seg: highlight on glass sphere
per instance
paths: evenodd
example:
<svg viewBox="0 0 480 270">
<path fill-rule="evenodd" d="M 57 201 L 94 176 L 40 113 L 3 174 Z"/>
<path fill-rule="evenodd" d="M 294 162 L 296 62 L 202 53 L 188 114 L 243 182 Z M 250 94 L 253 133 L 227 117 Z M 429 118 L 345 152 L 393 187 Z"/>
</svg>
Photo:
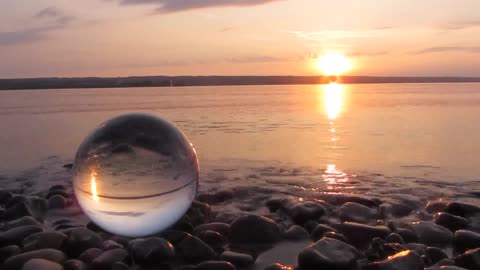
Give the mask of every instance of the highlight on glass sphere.
<svg viewBox="0 0 480 270">
<path fill-rule="evenodd" d="M 154 116 L 143 114 L 127 114 L 112 119 L 102 124 L 87 137 L 80 146 L 75 157 L 73 186 L 76 197 L 81 207 L 90 219 L 105 230 L 115 234 L 132 237 L 140 237 L 157 233 L 171 226 L 183 216 L 190 206 L 197 192 L 199 167 L 195 150 L 186 136 L 176 127 L 170 123 Z"/>
</svg>

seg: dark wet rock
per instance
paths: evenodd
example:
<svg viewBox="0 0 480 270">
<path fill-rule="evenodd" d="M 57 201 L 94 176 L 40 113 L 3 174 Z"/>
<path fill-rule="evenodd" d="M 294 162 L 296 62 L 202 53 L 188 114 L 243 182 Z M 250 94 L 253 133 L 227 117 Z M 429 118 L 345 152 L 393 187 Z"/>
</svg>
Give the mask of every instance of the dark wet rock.
<svg viewBox="0 0 480 270">
<path fill-rule="evenodd" d="M 55 249 L 61 249 L 67 237 L 66 235 L 60 232 L 48 231 L 50 232 L 41 232 L 33 234 L 26 238 L 22 241 L 22 245 L 25 251 L 29 251 L 33 250 L 50 248 Z"/>
<path fill-rule="evenodd" d="M 224 261 L 206 261 L 197 265 L 194 269 L 197 270 L 234 270 L 236 269 L 235 266 L 228 262 Z"/>
<path fill-rule="evenodd" d="M 463 203 L 457 202 L 451 202 L 446 207 L 444 212 L 450 213 L 450 214 L 462 217 L 467 218 L 478 213 L 480 213 L 480 207 Z"/>
<path fill-rule="evenodd" d="M 169 260 L 175 256 L 175 252 L 174 248 L 171 243 L 166 240 L 162 238 L 156 237 L 149 238 L 143 239 L 138 239 L 132 240 L 129 244 L 128 248 L 133 259 L 136 264 L 143 265 L 151 265 L 155 264 L 162 263 Z"/>
<path fill-rule="evenodd" d="M 448 229 L 453 232 L 457 231 L 458 230 L 467 228 L 469 223 L 468 219 L 450 214 L 445 212 L 440 212 L 434 215 L 434 223 L 438 225 L 442 226 Z"/>
<path fill-rule="evenodd" d="M 52 190 L 54 191 L 49 191 L 46 197 L 47 200 L 53 198 L 51 197 L 57 196 L 57 195 L 62 197 L 66 199 L 70 198 L 72 196 L 69 193 L 63 190 Z"/>
<path fill-rule="evenodd" d="M 376 237 L 383 238 L 391 233 L 390 229 L 384 226 L 371 226 L 357 223 L 349 222 L 334 225 L 338 232 L 339 232 L 346 236 L 350 243 L 354 245 L 359 247 L 367 245 L 369 241 Z"/>
<path fill-rule="evenodd" d="M 321 239 L 325 233 L 330 232 L 336 232 L 336 229 L 324 224 L 318 224 L 311 233 L 311 238 L 315 241 L 317 241 Z"/>
<path fill-rule="evenodd" d="M 304 228 L 308 231 L 306 232 L 312 233 L 314 230 L 319 224 L 319 222 L 318 221 L 310 220 L 308 221 L 303 224 L 303 228 Z"/>
<path fill-rule="evenodd" d="M 311 220 L 315 220 L 319 218 L 324 215 L 326 211 L 325 207 L 318 203 L 312 202 L 302 202 L 304 203 L 299 203 L 294 206 L 288 211 L 290 216 L 295 223 L 300 224 L 304 224 L 306 221 Z"/>
<path fill-rule="evenodd" d="M 404 244 L 404 242 L 403 237 L 396 233 L 391 233 L 385 238 L 385 242 L 390 243 L 395 243 Z"/>
<path fill-rule="evenodd" d="M 180 242 L 176 245 L 176 249 L 181 256 L 188 262 L 194 262 L 192 263 L 199 262 L 214 259 L 217 255 L 215 251 L 209 246 L 197 237 L 193 236 L 187 236 Z"/>
<path fill-rule="evenodd" d="M 32 212 L 31 211 L 26 202 L 19 202 L 9 207 L 5 210 L 4 217 L 7 220 L 17 219 L 26 216 L 33 216 Z"/>
<path fill-rule="evenodd" d="M 334 205 L 340 205 L 344 204 L 348 202 L 352 202 L 356 203 L 361 204 L 368 207 L 377 207 L 382 203 L 378 201 L 358 196 L 347 195 L 335 194 L 323 194 L 322 193 L 321 198 L 327 202 Z"/>
<path fill-rule="evenodd" d="M 24 264 L 28 261 L 32 259 L 43 259 L 48 260 L 54 262 L 60 263 L 65 262 L 66 258 L 65 254 L 61 251 L 53 249 L 44 249 L 40 250 L 37 250 L 24 253 L 14 256 L 6 260 L 4 263 L 2 270 L 20 270 Z"/>
<path fill-rule="evenodd" d="M 35 225 L 25 225 L 27 226 L 22 226 L 10 229 L 10 230 L 3 232 L 0 233 L 0 247 L 10 245 L 20 244 L 25 238 L 31 235 L 40 232 L 44 231 L 43 227 L 42 227 Z"/>
<path fill-rule="evenodd" d="M 347 238 L 343 235 L 335 232 L 328 232 L 324 234 L 324 237 L 330 238 L 342 241 L 346 243 L 348 243 L 348 242 Z"/>
<path fill-rule="evenodd" d="M 428 259 L 429 265 L 431 265 L 435 264 L 443 259 L 449 258 L 448 257 L 448 255 L 444 253 L 441 249 L 434 247 L 428 247 L 426 250 L 425 255 L 426 255 Z"/>
<path fill-rule="evenodd" d="M 454 266 L 455 264 L 454 260 L 449 258 L 447 258 L 439 261 L 433 265 L 429 268 L 426 268 L 430 270 L 436 269 L 435 270 L 441 269 L 445 269 L 440 267 L 450 266 Z M 462 267 L 461 269 L 463 269 Z"/>
<path fill-rule="evenodd" d="M 434 214 L 440 212 L 442 212 L 447 208 L 448 202 L 442 201 L 432 201 L 427 203 L 426 208 L 425 208 L 427 212 Z"/>
<path fill-rule="evenodd" d="M 89 248 L 80 254 L 77 259 L 85 263 L 86 264 L 91 264 L 95 258 L 96 258 L 102 254 L 103 252 L 101 249 L 97 248 Z"/>
<path fill-rule="evenodd" d="M 418 241 L 418 237 L 415 232 L 409 229 L 403 228 L 398 228 L 396 231 L 396 233 L 400 235 L 404 240 L 404 242 L 409 243 Z"/>
<path fill-rule="evenodd" d="M 76 259 L 73 259 L 66 261 L 63 266 L 64 266 L 64 270 L 86 270 L 88 269 L 86 264 L 82 261 Z"/>
<path fill-rule="evenodd" d="M 284 210 L 285 210 L 286 207 L 284 207 L 288 204 L 288 200 L 287 199 L 283 199 L 276 198 L 272 199 L 269 199 L 265 204 L 267 208 L 268 208 L 270 212 L 275 212 L 281 209 Z"/>
<path fill-rule="evenodd" d="M 279 241 L 281 238 L 281 232 L 279 226 L 272 220 L 265 217 L 254 215 L 248 215 L 237 218 L 233 221 L 231 225 L 231 229 L 230 242 L 238 244 L 248 244 L 255 243 L 270 244 Z"/>
<path fill-rule="evenodd" d="M 221 256 L 221 260 L 227 261 L 240 268 L 242 268 L 250 266 L 254 264 L 254 259 L 251 255 L 229 251 L 224 251 Z"/>
<path fill-rule="evenodd" d="M 126 263 L 122 262 L 116 262 L 113 264 L 112 265 L 110 269 L 113 270 L 128 270 L 129 268 L 129 267 Z"/>
<path fill-rule="evenodd" d="M 21 253 L 21 250 L 19 246 L 15 245 L 11 245 L 7 246 L 0 248 L 0 265 L 7 259 L 11 257 Z"/>
<path fill-rule="evenodd" d="M 159 237 L 166 239 L 169 242 L 176 246 L 179 242 L 180 242 L 185 238 L 189 236 L 191 236 L 191 234 L 182 231 L 172 230 L 166 230 L 159 234 Z"/>
<path fill-rule="evenodd" d="M 5 204 L 15 196 L 9 191 L 4 190 L 0 190 L 0 205 L 4 205 Z"/>
<path fill-rule="evenodd" d="M 114 235 L 110 237 L 109 240 L 113 241 L 121 245 L 123 246 L 121 247 L 127 247 L 132 239 L 131 238 L 117 235 Z"/>
<path fill-rule="evenodd" d="M 471 231 L 465 230 L 459 230 L 455 232 L 454 237 L 454 242 L 455 250 L 458 252 L 463 252 L 470 249 L 480 248 L 480 234 Z"/>
<path fill-rule="evenodd" d="M 72 169 L 73 168 L 73 164 L 72 163 L 69 163 L 65 164 L 61 167 L 68 169 Z"/>
<path fill-rule="evenodd" d="M 65 208 L 67 204 L 67 200 L 61 195 L 52 195 L 48 200 L 48 209 L 61 209 Z"/>
<path fill-rule="evenodd" d="M 66 242 L 67 252 L 70 256 L 76 257 L 84 251 L 90 248 L 101 248 L 103 241 L 99 235 L 92 231 L 85 228 L 75 228 L 69 234 Z"/>
<path fill-rule="evenodd" d="M 310 236 L 308 232 L 302 227 L 298 225 L 293 225 L 285 232 L 284 237 L 285 239 L 292 240 L 301 240 L 308 239 Z"/>
<path fill-rule="evenodd" d="M 47 202 L 48 201 L 43 198 L 37 197 L 29 197 L 27 200 L 28 207 L 30 210 L 32 216 L 37 219 L 40 220 L 46 215 L 48 208 Z"/>
<path fill-rule="evenodd" d="M 407 250 L 408 251 L 403 251 L 394 255 L 383 261 L 374 262 L 363 268 L 365 270 L 404 270 L 402 269 L 409 270 L 423 270 L 424 266 L 419 254 L 415 251 Z"/>
<path fill-rule="evenodd" d="M 352 202 L 349 202 L 342 205 L 339 210 L 339 216 L 340 220 L 344 221 L 348 221 L 366 224 L 368 224 L 375 220 L 377 214 L 377 210 L 368 207 L 361 204 L 356 203 Z"/>
<path fill-rule="evenodd" d="M 92 261 L 92 268 L 95 269 L 101 270 L 106 269 L 110 269 L 112 265 L 116 262 L 120 262 L 124 261 L 127 257 L 129 253 L 125 250 L 121 248 L 116 248 L 118 249 L 114 249 L 108 250 L 103 253 Z"/>
<path fill-rule="evenodd" d="M 30 216 L 26 216 L 16 219 L 12 220 L 5 223 L 1 227 L 2 230 L 9 230 L 17 227 L 31 225 L 42 226 L 42 224 L 32 217 Z"/>
<path fill-rule="evenodd" d="M 279 263 L 275 263 L 271 265 L 270 265 L 263 269 L 266 270 L 294 270 L 294 267 L 285 265 Z"/>
<path fill-rule="evenodd" d="M 58 264 L 58 263 L 43 259 L 32 259 L 28 261 L 23 265 L 22 270 L 62 270 L 64 269 L 62 265 Z"/>
<path fill-rule="evenodd" d="M 87 229 L 92 231 L 95 232 L 104 232 L 104 229 L 102 228 L 92 221 L 91 221 L 87 223 L 86 227 Z"/>
<path fill-rule="evenodd" d="M 219 233 L 215 231 L 208 230 L 204 230 L 195 235 L 207 244 L 215 249 L 219 249 L 223 248 L 226 244 L 227 242 L 226 238 Z"/>
<path fill-rule="evenodd" d="M 124 245 L 121 244 L 116 242 L 116 241 L 111 240 L 107 240 L 102 243 L 102 249 L 105 250 L 115 249 L 120 248 L 124 248 Z"/>
<path fill-rule="evenodd" d="M 191 206 L 187 212 L 186 214 L 189 218 L 189 220 L 194 227 L 199 225 L 202 224 L 210 222 L 211 216 L 212 216 L 212 212 L 211 208 L 208 204 L 197 201 L 193 201 Z"/>
<path fill-rule="evenodd" d="M 409 244 L 404 245 L 407 249 L 416 251 L 419 255 L 425 255 L 427 250 L 428 246 L 420 243 L 407 243 Z"/>
<path fill-rule="evenodd" d="M 434 268 L 424 268 L 427 270 L 468 270 L 468 269 L 455 266 L 440 266 L 442 267 Z"/>
<path fill-rule="evenodd" d="M 349 270 L 354 268 L 356 264 L 356 260 L 360 257 L 360 253 L 356 248 L 336 239 L 326 238 L 322 238 L 322 239 L 305 248 L 298 256 L 298 264 L 302 270 L 329 269 Z"/>
<path fill-rule="evenodd" d="M 171 229 L 191 233 L 193 232 L 194 226 L 190 220 L 191 219 L 187 216 L 183 216 L 181 219 L 172 226 L 171 225 Z"/>
<path fill-rule="evenodd" d="M 418 237 L 420 242 L 430 246 L 435 246 L 442 247 L 449 244 L 453 240 L 453 236 L 452 232 L 447 229 L 432 222 L 426 222 L 422 221 L 420 222 L 415 222 L 410 224 L 410 226 L 415 233 Z"/>
<path fill-rule="evenodd" d="M 212 193 L 207 193 L 199 194 L 196 198 L 198 201 L 209 204 L 215 205 L 230 200 L 234 197 L 233 191 L 229 190 L 222 190 Z"/>
<path fill-rule="evenodd" d="M 230 234 L 230 225 L 226 223 L 216 222 L 212 222 L 214 223 L 208 223 L 199 225 L 194 229 L 193 234 L 196 235 L 200 232 L 207 230 L 214 231 L 219 233 L 228 238 Z"/>
<path fill-rule="evenodd" d="M 455 265 L 458 266 L 468 269 L 476 270 L 480 269 L 480 248 L 475 249 L 469 250 L 455 258 Z"/>
</svg>

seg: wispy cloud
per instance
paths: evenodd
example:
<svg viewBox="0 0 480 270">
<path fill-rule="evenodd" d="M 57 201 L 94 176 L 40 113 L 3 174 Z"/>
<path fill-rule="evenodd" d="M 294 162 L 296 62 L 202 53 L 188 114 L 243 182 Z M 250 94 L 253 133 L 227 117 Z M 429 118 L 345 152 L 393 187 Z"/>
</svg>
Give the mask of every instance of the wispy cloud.
<svg viewBox="0 0 480 270">
<path fill-rule="evenodd" d="M 235 6 L 240 7 L 260 5 L 269 3 L 274 2 L 283 1 L 285 0 L 115 0 L 120 2 L 120 4 L 125 5 L 146 4 L 157 5 L 156 11 L 162 13 L 170 13 L 183 11 L 188 10 L 204 8 L 217 7 L 233 7 Z"/>
<path fill-rule="evenodd" d="M 468 28 L 476 27 L 480 27 L 480 19 L 478 20 L 470 20 L 453 22 L 445 24 L 440 25 L 440 28 L 444 30 L 462 30 Z"/>
<path fill-rule="evenodd" d="M 65 27 L 72 22 L 75 18 L 71 16 L 68 16 L 58 9 L 53 7 L 51 7 L 41 10 L 32 17 L 37 20 L 46 20 L 46 26 L 28 28 L 23 30 L 7 32 L 0 32 L 0 46 L 5 46 L 21 44 L 28 43 L 44 39 L 48 37 L 48 33 L 55 30 Z"/>
<path fill-rule="evenodd" d="M 426 48 L 412 53 L 415 54 L 425 54 L 432 53 L 451 52 L 457 52 L 476 53 L 480 53 L 480 46 L 470 46 L 472 47 L 464 46 L 439 46 L 435 47 L 432 47 Z"/>
</svg>

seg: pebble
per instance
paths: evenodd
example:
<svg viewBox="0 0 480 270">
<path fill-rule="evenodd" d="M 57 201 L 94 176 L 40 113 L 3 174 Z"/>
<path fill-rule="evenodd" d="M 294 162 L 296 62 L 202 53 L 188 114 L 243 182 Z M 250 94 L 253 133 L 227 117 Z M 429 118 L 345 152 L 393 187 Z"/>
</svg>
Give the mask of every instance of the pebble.
<svg viewBox="0 0 480 270">
<path fill-rule="evenodd" d="M 57 195 L 59 194 L 51 196 L 48 200 L 48 209 L 63 209 L 65 208 L 67 204 L 67 200 L 61 195 Z"/>
<path fill-rule="evenodd" d="M 480 269 L 480 248 L 475 249 L 469 250 L 455 258 L 455 265 L 458 266 L 469 269 Z"/>
<path fill-rule="evenodd" d="M 0 205 L 4 205 L 5 204 L 15 196 L 9 191 L 4 190 L 0 190 Z"/>
<path fill-rule="evenodd" d="M 212 223 L 208 223 L 199 225 L 194 229 L 193 234 L 196 235 L 201 232 L 207 230 L 214 231 L 219 233 L 225 237 L 229 238 L 231 228 L 229 224 L 225 223 L 218 222 L 214 222 Z"/>
<path fill-rule="evenodd" d="M 86 264 L 91 264 L 95 258 L 96 258 L 102 254 L 104 252 L 98 248 L 90 248 L 82 252 L 78 257 L 78 259 Z"/>
<path fill-rule="evenodd" d="M 121 244 L 116 242 L 117 241 L 111 240 L 107 240 L 102 243 L 102 248 L 103 250 L 107 250 L 119 248 L 123 248 L 125 247 Z"/>
<path fill-rule="evenodd" d="M 324 237 L 335 239 L 342 241 L 346 243 L 348 243 L 348 242 L 345 236 L 341 234 L 334 232 L 328 232 L 324 234 Z"/>
<path fill-rule="evenodd" d="M 445 212 L 450 213 L 450 214 L 462 217 L 467 218 L 478 213 L 480 213 L 480 207 L 458 202 L 452 202 L 447 205 L 447 206 L 444 211 Z"/>
<path fill-rule="evenodd" d="M 28 206 L 26 202 L 19 202 L 5 209 L 4 218 L 4 219 L 9 220 L 20 218 L 26 216 L 32 216 L 32 213 Z"/>
<path fill-rule="evenodd" d="M 42 224 L 32 217 L 30 216 L 25 216 L 17 219 L 11 220 L 7 222 L 4 223 L 1 227 L 2 230 L 9 230 L 17 227 L 31 225 L 42 226 Z"/>
<path fill-rule="evenodd" d="M 330 232 L 336 232 L 336 229 L 324 224 L 318 224 L 313 230 L 311 233 L 311 238 L 315 241 L 317 241 L 321 239 L 325 233 Z"/>
<path fill-rule="evenodd" d="M 443 212 L 446 208 L 448 204 L 448 202 L 442 201 L 431 201 L 429 202 L 428 202 L 425 208 L 427 212 L 434 214 L 438 212 Z"/>
<path fill-rule="evenodd" d="M 285 232 L 284 237 L 286 239 L 295 241 L 297 240 L 301 240 L 308 239 L 310 236 L 308 232 L 302 227 L 298 225 L 293 225 Z"/>
<path fill-rule="evenodd" d="M 448 245 L 452 241 L 453 237 L 452 232 L 447 229 L 432 222 L 421 221 L 419 222 L 414 222 L 409 225 L 417 235 L 420 242 L 427 245 L 432 246 L 442 247 Z"/>
<path fill-rule="evenodd" d="M 238 217 L 231 223 L 231 230 L 230 241 L 235 244 L 250 244 L 254 243 L 265 244 L 271 244 L 280 240 L 281 238 L 281 231 L 278 225 L 272 220 L 263 216 L 251 215 L 246 216 Z"/>
<path fill-rule="evenodd" d="M 448 258 L 448 255 L 444 253 L 441 249 L 434 247 L 428 247 L 425 252 L 425 254 L 427 257 L 430 264 L 431 265 L 435 264 L 440 261 L 444 259 Z"/>
<path fill-rule="evenodd" d="M 271 265 L 270 265 L 263 269 L 266 270 L 294 270 L 294 267 L 285 265 L 279 263 L 275 263 Z"/>
<path fill-rule="evenodd" d="M 398 253 L 390 257 L 383 261 L 379 261 L 368 264 L 368 266 L 364 267 L 363 270 L 423 270 L 424 266 L 422 260 L 420 256 L 416 251 L 407 250 Z"/>
<path fill-rule="evenodd" d="M 254 264 L 254 260 L 252 256 L 248 254 L 239 253 L 230 251 L 226 251 L 224 252 L 223 252 L 220 258 L 225 261 L 227 261 L 240 268 L 248 267 Z"/>
<path fill-rule="evenodd" d="M 122 262 L 127 258 L 128 254 L 128 252 L 124 249 L 120 248 L 116 248 L 116 249 L 107 250 L 99 256 L 94 259 L 92 263 L 92 268 L 96 270 L 110 269 L 112 265 L 116 262 Z"/>
<path fill-rule="evenodd" d="M 298 256 L 298 264 L 302 270 L 330 269 L 349 270 L 354 268 L 356 264 L 356 260 L 360 257 L 360 253 L 356 248 L 336 239 L 326 238 L 322 238 L 322 239 L 305 248 Z"/>
<path fill-rule="evenodd" d="M 63 270 L 64 268 L 59 264 L 58 263 L 43 259 L 31 259 L 25 263 L 22 268 L 22 270 Z"/>
<path fill-rule="evenodd" d="M 469 223 L 468 219 L 458 216 L 453 215 L 449 213 L 444 212 L 440 212 L 434 215 L 434 223 L 438 225 L 442 226 L 448 229 L 453 232 L 457 231 L 458 230 L 467 228 Z"/>
<path fill-rule="evenodd" d="M 70 256 L 75 257 L 82 253 L 84 251 L 90 248 L 101 248 L 103 241 L 101 237 L 94 232 L 85 228 L 76 228 L 72 230 L 68 236 L 66 243 L 67 248 L 67 252 Z"/>
<path fill-rule="evenodd" d="M 234 270 L 236 269 L 235 266 L 228 262 L 224 261 L 206 261 L 197 265 L 194 269 L 197 270 Z"/>
<path fill-rule="evenodd" d="M 403 228 L 397 228 L 396 233 L 400 235 L 404 240 L 404 242 L 408 243 L 412 242 L 416 242 L 418 241 L 418 237 L 416 234 L 416 233 L 409 229 Z"/>
<path fill-rule="evenodd" d="M 459 230 L 455 232 L 454 237 L 454 241 L 453 239 L 455 249 L 456 251 L 461 253 L 467 250 L 476 248 L 480 248 L 480 234 L 471 231 L 465 230 Z"/>
<path fill-rule="evenodd" d="M 354 245 L 359 247 L 367 245 L 372 239 L 376 237 L 383 238 L 390 234 L 392 232 L 386 227 L 381 225 L 377 226 L 373 226 L 350 222 L 343 223 L 334 225 L 337 230 L 345 236 L 346 236 L 350 243 Z"/>
<path fill-rule="evenodd" d="M 63 246 L 66 240 L 67 236 L 60 232 L 51 231 L 47 232 L 41 232 L 33 234 L 23 240 L 22 244 L 24 251 L 30 251 L 40 249 L 52 248 L 53 249 L 58 249 L 60 250 Z"/>
<path fill-rule="evenodd" d="M 298 203 L 288 210 L 290 216 L 295 223 L 300 224 L 304 224 L 306 221 L 311 220 L 315 220 L 319 218 L 324 215 L 326 211 L 325 207 L 318 203 L 312 202 L 305 202 L 301 203 Z"/>
<path fill-rule="evenodd" d="M 7 259 L 11 257 L 21 253 L 21 250 L 19 246 L 15 245 L 11 245 L 7 246 L 0 248 L 0 265 Z"/>
<path fill-rule="evenodd" d="M 122 262 L 116 262 L 111 266 L 110 270 L 128 270 L 129 268 L 129 267 L 126 263 Z"/>
<path fill-rule="evenodd" d="M 217 255 L 215 251 L 209 246 L 197 237 L 193 236 L 187 236 L 180 242 L 176 245 L 176 249 L 181 256 L 188 262 L 194 262 L 192 263 L 210 260 L 214 259 Z"/>
<path fill-rule="evenodd" d="M 341 221 L 348 221 L 366 224 L 369 224 L 376 219 L 377 214 L 377 210 L 368 207 L 361 204 L 356 203 L 352 202 L 347 202 L 340 207 L 339 212 L 339 217 Z"/>
<path fill-rule="evenodd" d="M 137 264 L 142 265 L 151 265 L 164 262 L 169 260 L 175 256 L 175 250 L 171 243 L 164 239 L 159 237 L 150 237 L 152 238 L 140 239 L 136 239 L 129 242 L 128 249 L 133 259 Z"/>
<path fill-rule="evenodd" d="M 24 253 L 16 255 L 6 260 L 4 263 L 2 270 L 20 270 L 24 264 L 28 261 L 32 259 L 43 259 L 48 260 L 54 262 L 60 263 L 65 262 L 66 258 L 65 254 L 61 251 L 53 249 L 40 249 L 42 250 L 37 250 Z"/>
<path fill-rule="evenodd" d="M 82 261 L 76 259 L 72 259 L 67 261 L 66 261 L 63 266 L 64 266 L 64 270 L 87 270 L 87 265 Z"/>
<path fill-rule="evenodd" d="M 385 242 L 390 243 L 395 243 L 404 244 L 404 242 L 403 237 L 396 233 L 391 233 L 385 238 Z"/>
<path fill-rule="evenodd" d="M 215 249 L 221 249 L 225 246 L 227 242 L 226 238 L 216 231 L 204 230 L 197 234 L 196 236 L 210 246 Z"/>
<path fill-rule="evenodd" d="M 10 230 L 3 232 L 0 233 L 0 247 L 3 246 L 19 244 L 27 237 L 31 235 L 40 232 L 44 231 L 43 227 L 42 227 L 35 225 L 25 225 L 27 226 L 22 226 L 10 229 Z"/>
</svg>

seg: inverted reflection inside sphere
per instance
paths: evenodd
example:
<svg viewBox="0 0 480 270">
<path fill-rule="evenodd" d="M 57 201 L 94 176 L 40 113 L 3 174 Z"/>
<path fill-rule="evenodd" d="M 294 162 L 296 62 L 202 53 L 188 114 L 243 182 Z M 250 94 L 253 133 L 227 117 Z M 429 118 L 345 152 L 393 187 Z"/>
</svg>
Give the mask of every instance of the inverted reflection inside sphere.
<svg viewBox="0 0 480 270">
<path fill-rule="evenodd" d="M 150 115 L 138 114 L 130 114 L 117 117 L 104 123 L 88 136 L 80 146 L 75 157 L 74 170 L 74 191 L 80 205 L 90 219 L 105 230 L 116 234 L 133 237 L 150 235 L 161 231 L 169 227 L 181 218 L 189 208 L 196 194 L 198 179 L 198 163 L 195 151 L 192 145 L 183 133 L 171 123 Z"/>
</svg>

